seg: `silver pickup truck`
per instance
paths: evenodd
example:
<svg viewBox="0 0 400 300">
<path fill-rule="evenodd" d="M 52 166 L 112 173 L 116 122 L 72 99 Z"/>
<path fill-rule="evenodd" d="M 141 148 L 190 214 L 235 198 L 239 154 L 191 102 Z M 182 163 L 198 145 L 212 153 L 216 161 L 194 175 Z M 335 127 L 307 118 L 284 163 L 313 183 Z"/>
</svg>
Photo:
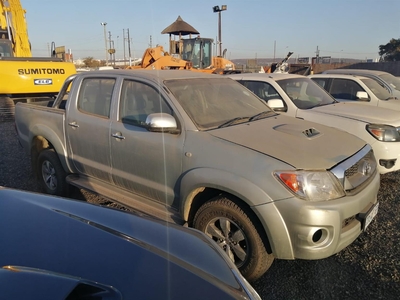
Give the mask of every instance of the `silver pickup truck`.
<svg viewBox="0 0 400 300">
<path fill-rule="evenodd" d="M 372 148 L 362 140 L 343 131 L 306 121 L 279 115 L 238 82 L 223 76 L 184 71 L 107 70 L 77 74 L 68 78 L 55 101 L 16 104 L 15 118 L 19 141 L 30 156 L 34 173 L 47 193 L 64 196 L 72 185 L 89 190 L 161 219 L 196 228 L 204 232 L 222 247 L 247 279 L 252 281 L 260 277 L 270 266 L 274 259 L 320 259 L 333 255 L 354 241 L 368 226 L 378 211 L 377 196 L 380 180 Z"/>
</svg>

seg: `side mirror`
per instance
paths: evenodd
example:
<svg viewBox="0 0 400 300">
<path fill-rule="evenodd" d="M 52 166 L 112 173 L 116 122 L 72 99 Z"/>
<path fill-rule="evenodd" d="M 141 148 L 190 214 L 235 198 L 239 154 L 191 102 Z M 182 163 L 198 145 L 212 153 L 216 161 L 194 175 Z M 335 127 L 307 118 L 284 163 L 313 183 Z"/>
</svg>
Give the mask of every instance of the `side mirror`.
<svg viewBox="0 0 400 300">
<path fill-rule="evenodd" d="M 146 119 L 147 129 L 152 132 L 166 132 L 175 133 L 177 130 L 177 125 L 176 121 L 174 117 L 168 114 L 164 113 L 154 113 L 149 115 L 148 115 Z"/>
<path fill-rule="evenodd" d="M 287 109 L 284 104 L 283 100 L 279 99 L 271 99 L 267 101 L 268 106 L 272 108 L 274 111 L 281 112 L 286 112 L 287 110 Z"/>
<path fill-rule="evenodd" d="M 358 91 L 356 94 L 356 96 L 357 100 L 362 101 L 370 101 L 370 99 L 367 92 L 363 91 Z"/>
</svg>

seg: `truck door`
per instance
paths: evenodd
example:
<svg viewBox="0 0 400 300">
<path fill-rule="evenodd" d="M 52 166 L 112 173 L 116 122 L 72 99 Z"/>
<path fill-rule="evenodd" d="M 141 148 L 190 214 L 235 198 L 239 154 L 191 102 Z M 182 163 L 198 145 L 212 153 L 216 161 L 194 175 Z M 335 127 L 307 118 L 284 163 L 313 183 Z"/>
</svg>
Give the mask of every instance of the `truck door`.
<svg viewBox="0 0 400 300">
<path fill-rule="evenodd" d="M 111 129 L 111 145 L 112 175 L 115 184 L 129 191 L 169 205 L 173 203 L 175 196 L 176 183 L 182 171 L 183 134 L 173 134 L 148 131 L 145 127 L 146 116 L 152 113 L 167 113 L 173 115 L 173 111 L 157 89 L 147 84 L 132 80 L 124 80 L 121 88 L 118 120 L 112 122 Z"/>
<path fill-rule="evenodd" d="M 67 118 L 67 127 L 66 129 L 71 156 L 75 166 L 80 173 L 105 181 L 111 182 L 110 140 L 110 105 L 112 93 L 116 80 L 112 78 L 84 78 L 81 84 L 76 103 L 76 107 L 69 107 Z"/>
</svg>

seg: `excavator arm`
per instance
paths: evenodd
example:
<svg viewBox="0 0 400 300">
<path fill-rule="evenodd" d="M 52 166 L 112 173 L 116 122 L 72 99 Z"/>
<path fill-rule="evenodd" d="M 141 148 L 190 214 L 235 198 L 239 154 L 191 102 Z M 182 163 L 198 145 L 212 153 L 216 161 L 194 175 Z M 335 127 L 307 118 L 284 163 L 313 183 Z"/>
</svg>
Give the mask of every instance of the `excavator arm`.
<svg viewBox="0 0 400 300">
<path fill-rule="evenodd" d="M 66 78 L 70 75 L 76 73 L 75 65 L 70 62 L 65 62 L 58 58 L 32 57 L 26 21 L 25 17 L 26 11 L 22 8 L 20 0 L 0 0 L 0 101 L 1 106 L 1 97 L 17 99 L 50 96 L 56 95 L 59 91 Z"/>
<path fill-rule="evenodd" d="M 25 16 L 26 12 L 23 8 L 19 0 L 0 0 L 0 39 L 6 39 L 11 41 L 13 49 L 13 56 L 20 57 L 32 57 L 31 49 L 27 33 L 27 28 Z"/>
</svg>

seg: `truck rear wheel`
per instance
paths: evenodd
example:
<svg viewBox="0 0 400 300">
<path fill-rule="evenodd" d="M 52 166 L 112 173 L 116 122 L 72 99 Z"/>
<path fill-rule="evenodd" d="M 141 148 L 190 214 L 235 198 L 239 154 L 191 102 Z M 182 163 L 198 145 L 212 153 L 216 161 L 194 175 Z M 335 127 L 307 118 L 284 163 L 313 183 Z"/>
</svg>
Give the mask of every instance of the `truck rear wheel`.
<svg viewBox="0 0 400 300">
<path fill-rule="evenodd" d="M 65 180 L 66 174 L 57 155 L 53 149 L 47 149 L 42 151 L 39 155 L 38 160 L 38 168 L 39 176 L 38 176 L 40 183 L 43 188 L 45 192 L 52 195 L 65 196 L 67 192 L 67 185 Z"/>
<path fill-rule="evenodd" d="M 215 241 L 235 264 L 246 279 L 250 281 L 254 281 L 263 275 L 270 267 L 274 259 L 273 255 L 268 253 L 261 237 L 256 228 L 245 211 L 227 197 L 219 196 L 203 204 L 194 216 L 193 227 L 203 232 Z"/>
</svg>

